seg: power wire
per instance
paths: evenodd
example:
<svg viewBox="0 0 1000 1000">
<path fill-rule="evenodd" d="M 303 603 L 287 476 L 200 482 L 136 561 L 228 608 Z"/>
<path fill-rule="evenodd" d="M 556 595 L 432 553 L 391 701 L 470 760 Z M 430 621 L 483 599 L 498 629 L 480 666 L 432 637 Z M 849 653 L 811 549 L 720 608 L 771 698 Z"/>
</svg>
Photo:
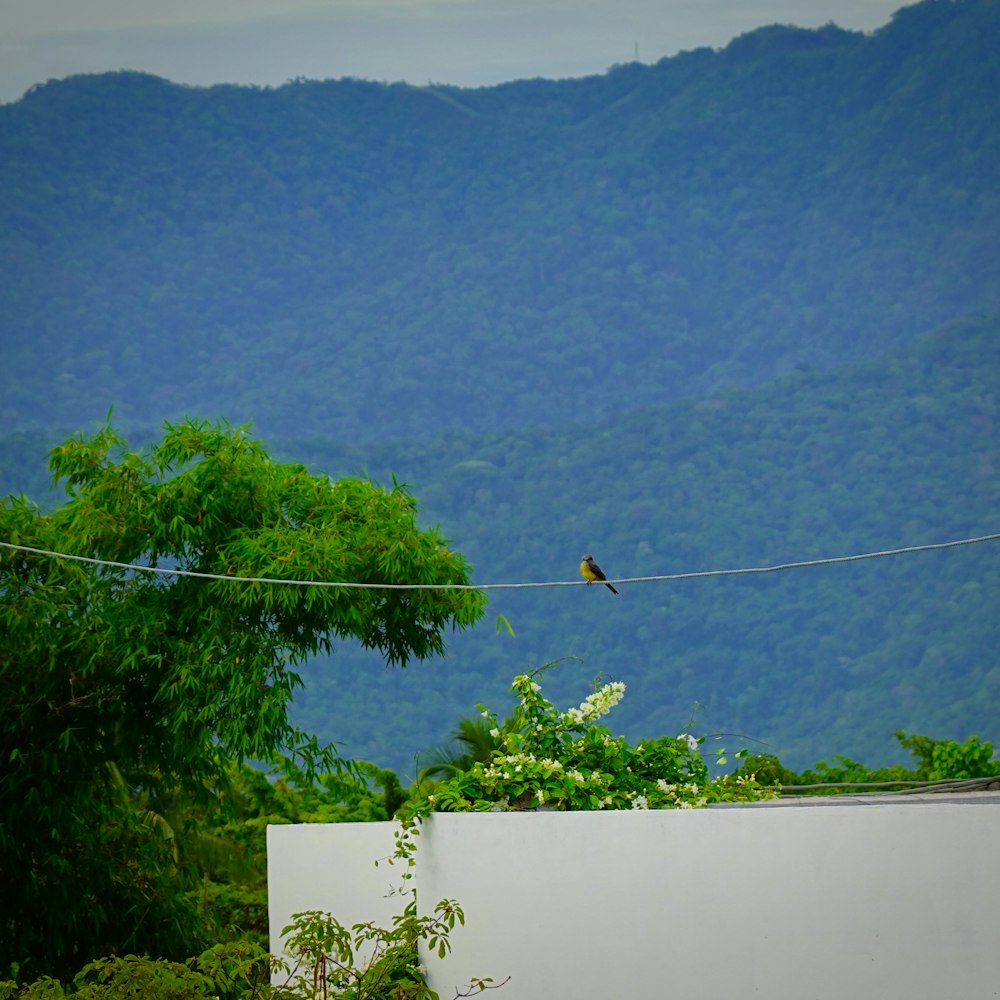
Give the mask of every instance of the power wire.
<svg viewBox="0 0 1000 1000">
<path fill-rule="evenodd" d="M 914 780 L 896 780 L 861 782 L 832 782 L 795 785 L 780 785 L 779 792 L 783 798 L 808 798 L 807 793 L 817 791 L 829 791 L 834 789 L 859 790 L 860 794 L 877 794 L 910 795 L 928 792 L 935 793 L 992 790 L 992 786 L 1000 785 L 1000 775 L 994 775 L 963 779 Z M 836 800 L 837 796 L 828 796 L 832 800 Z"/>
<path fill-rule="evenodd" d="M 174 568 L 140 565 L 60 552 L 0 541 L 0 547 L 45 557 L 55 558 L 138 572 L 221 581 L 306 587 L 334 587 L 389 590 L 459 590 L 476 591 L 576 586 L 589 585 L 583 580 L 473 584 L 407 584 L 304 580 L 219 574 Z M 608 579 L 609 583 L 620 584 L 660 582 L 672 582 L 693 579 L 772 573 L 789 570 L 841 564 L 878 558 L 946 549 L 1000 540 L 999 532 L 975 537 L 849 555 L 742 568 L 696 571 L 638 577 Z"/>
</svg>

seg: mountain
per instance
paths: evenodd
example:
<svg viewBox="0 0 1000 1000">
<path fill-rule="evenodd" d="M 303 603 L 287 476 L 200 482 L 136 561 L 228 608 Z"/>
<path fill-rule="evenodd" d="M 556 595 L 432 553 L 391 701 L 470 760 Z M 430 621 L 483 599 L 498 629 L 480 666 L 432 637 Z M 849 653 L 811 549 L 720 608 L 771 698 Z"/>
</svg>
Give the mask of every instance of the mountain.
<svg viewBox="0 0 1000 1000">
<path fill-rule="evenodd" d="M 767 386 L 638 410 L 592 428 L 536 429 L 364 448 L 369 473 L 388 480 L 390 469 L 422 498 L 424 520 L 444 525 L 455 546 L 473 561 L 475 583 L 574 581 L 581 552 L 592 551 L 610 577 L 639 577 L 759 567 L 945 542 L 998 532 L 1000 522 L 1000 315 L 950 325 L 883 356 L 826 373 L 794 372 Z M 470 633 L 454 636 L 446 660 L 389 672 L 374 659 L 347 652 L 311 664 L 298 710 L 309 728 L 344 742 L 346 751 L 412 770 L 412 754 L 444 739 L 458 718 L 476 714 L 477 703 L 503 710 L 512 675 L 569 656 L 544 684 L 562 708 L 582 701 L 597 674 L 627 682 L 628 694 L 609 722 L 633 738 L 689 731 L 742 733 L 721 743 L 771 751 L 797 770 L 840 752 L 875 765 L 906 759 L 892 735 L 898 729 L 963 740 L 972 733 L 1000 743 L 1000 541 L 763 574 L 620 585 L 620 598 L 593 587 L 490 591 L 488 620 Z M 359 471 L 358 459 L 300 443 L 289 451 L 337 474 Z M 495 628 L 496 615 L 505 615 L 517 635 Z"/>
<path fill-rule="evenodd" d="M 192 412 L 255 424 L 265 437 L 324 434 L 347 441 L 607 419 L 622 408 L 703 395 L 725 385 L 760 384 L 803 363 L 823 369 L 882 350 L 966 313 L 1000 306 L 998 103 L 1000 10 L 994 0 L 931 1 L 906 8 L 874 34 L 771 27 L 740 37 L 722 51 L 700 50 L 575 81 L 532 80 L 473 90 L 342 81 L 297 82 L 275 89 L 183 87 L 134 72 L 77 77 L 40 86 L 0 111 L 0 343 L 0 414 L 10 431 L 101 418 L 111 402 L 129 431 Z"/>
<path fill-rule="evenodd" d="M 424 525 L 441 524 L 453 545 L 472 560 L 476 584 L 576 581 L 581 552 L 592 550 L 611 577 L 646 577 L 745 569 L 947 542 L 1000 531 L 1000 314 L 956 322 L 873 359 L 825 372 L 799 370 L 761 387 L 633 410 L 596 426 L 457 433 L 347 448 L 331 440 L 270 442 L 273 454 L 337 476 L 366 474 L 386 483 L 393 474 L 412 486 Z M 905 758 L 892 734 L 898 729 L 961 740 L 973 734 L 1000 744 L 1000 541 L 766 573 L 621 584 L 618 598 L 598 586 L 490 590 L 488 617 L 478 628 L 451 637 L 446 657 L 391 670 L 375 655 L 348 646 L 306 665 L 293 713 L 305 728 L 341 745 L 343 752 L 412 775 L 414 755 L 444 740 L 458 718 L 475 715 L 478 703 L 505 712 L 512 675 L 563 658 L 543 683 L 559 707 L 578 704 L 599 674 L 627 683 L 627 696 L 608 722 L 634 739 L 686 731 L 735 734 L 708 743 L 770 751 L 798 770 L 839 752 L 877 766 Z M 41 477 L 39 456 L 25 468 Z M 500 615 L 516 633 L 495 625 Z"/>
<path fill-rule="evenodd" d="M 47 82 L 0 111 L 0 489 L 44 497 L 44 450 L 114 407 L 114 423 L 136 443 L 153 437 L 161 420 L 193 415 L 252 424 L 274 453 L 337 474 L 362 472 L 411 482 L 427 523 L 437 523 L 475 566 L 477 583 L 567 581 L 587 550 L 616 578 L 769 565 L 939 542 L 997 531 L 1000 260 L 994 248 L 1000 220 L 999 5 L 993 0 L 924 0 L 872 34 L 766 26 L 727 45 L 573 81 L 531 80 L 472 90 L 342 81 L 298 81 L 276 89 L 183 87 L 133 72 Z M 621 597 L 587 587 L 490 591 L 493 612 L 512 622 L 515 638 L 490 623 L 453 641 L 448 659 L 393 672 L 353 649 L 310 664 L 296 710 L 307 725 L 356 754 L 408 773 L 413 752 L 435 743 L 480 701 L 501 708 L 511 675 L 571 655 L 546 681 L 558 702 L 578 703 L 599 671 L 627 681 L 630 693 L 611 721 L 637 737 L 692 729 L 743 733 L 799 768 L 836 752 L 881 764 L 895 755 L 894 729 L 998 739 L 997 543 L 784 572 L 623 585 Z"/>
</svg>

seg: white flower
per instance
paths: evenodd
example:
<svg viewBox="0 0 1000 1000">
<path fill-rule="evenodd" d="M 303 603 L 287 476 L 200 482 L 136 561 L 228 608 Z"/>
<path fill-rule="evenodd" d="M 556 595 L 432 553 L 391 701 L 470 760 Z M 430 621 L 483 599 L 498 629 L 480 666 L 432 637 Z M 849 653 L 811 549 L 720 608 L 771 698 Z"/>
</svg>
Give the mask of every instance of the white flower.
<svg viewBox="0 0 1000 1000">
<path fill-rule="evenodd" d="M 698 751 L 698 742 L 696 738 L 689 734 L 680 734 L 678 738 L 680 740 L 684 740 L 687 744 L 689 751 L 693 753 Z"/>
<path fill-rule="evenodd" d="M 648 809 L 648 801 L 646 796 L 640 795 L 633 800 L 631 808 L 634 809 Z"/>
<path fill-rule="evenodd" d="M 542 789 L 538 789 L 535 794 L 537 799 L 540 804 L 544 802 L 544 792 Z"/>
<path fill-rule="evenodd" d="M 578 725 L 583 722 L 598 718 L 608 713 L 624 696 L 625 686 L 624 682 L 613 682 L 606 685 L 586 698 L 578 708 L 571 708 L 562 713 L 560 717 L 561 721 L 573 725 Z"/>
<path fill-rule="evenodd" d="M 495 739 L 500 736 L 500 732 L 499 728 L 493 727 L 489 732 L 490 736 Z"/>
</svg>

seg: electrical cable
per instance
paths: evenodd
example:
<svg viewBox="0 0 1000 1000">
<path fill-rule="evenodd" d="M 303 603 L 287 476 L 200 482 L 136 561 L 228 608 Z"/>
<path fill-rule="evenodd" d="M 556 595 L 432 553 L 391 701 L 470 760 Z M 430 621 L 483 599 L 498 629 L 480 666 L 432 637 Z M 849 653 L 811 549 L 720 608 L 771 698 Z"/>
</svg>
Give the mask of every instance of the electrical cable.
<svg viewBox="0 0 1000 1000">
<path fill-rule="evenodd" d="M 232 575 L 128 563 L 67 553 L 0 541 L 0 548 L 46 557 L 69 560 L 129 571 L 239 583 L 279 585 L 302 587 L 334 587 L 388 590 L 459 590 L 474 591 L 524 589 L 589 585 L 583 580 L 472 584 L 418 583 L 414 584 L 308 580 Z M 930 543 L 856 554 L 741 568 L 695 571 L 627 578 L 609 578 L 609 583 L 622 584 L 680 581 L 684 580 L 771 573 L 789 570 L 841 564 L 879 558 L 946 549 L 1000 540 L 1000 532 L 937 543 Z"/>
</svg>

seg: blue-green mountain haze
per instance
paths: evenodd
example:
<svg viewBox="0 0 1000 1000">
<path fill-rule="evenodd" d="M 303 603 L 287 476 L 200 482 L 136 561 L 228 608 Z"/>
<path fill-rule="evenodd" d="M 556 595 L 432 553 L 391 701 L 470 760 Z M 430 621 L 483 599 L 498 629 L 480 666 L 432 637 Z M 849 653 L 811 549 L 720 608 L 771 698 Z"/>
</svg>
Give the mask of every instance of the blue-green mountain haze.
<svg viewBox="0 0 1000 1000">
<path fill-rule="evenodd" d="M 337 474 L 359 472 L 411 482 L 423 512 L 472 560 L 477 582 L 570 580 L 585 550 L 614 578 L 741 567 L 936 542 L 999 530 L 1000 457 L 997 453 L 1000 176 L 1000 7 L 991 0 L 929 1 L 905 8 L 875 34 L 765 27 L 728 45 L 573 81 L 528 80 L 483 89 L 301 81 L 276 89 L 183 87 L 134 72 L 51 81 L 0 110 L 0 488 L 43 497 L 45 449 L 108 412 L 134 442 L 153 437 L 160 421 L 188 414 L 252 424 L 274 453 Z M 446 659 L 393 671 L 353 650 L 310 664 L 296 711 L 323 736 L 343 741 L 345 751 L 410 773 L 414 752 L 439 741 L 478 701 L 501 707 L 512 674 L 567 655 L 549 683 L 558 701 L 579 702 L 596 673 L 626 681 L 630 691 L 610 722 L 636 736 L 693 731 L 746 733 L 798 768 L 838 752 L 876 764 L 900 757 L 894 730 L 998 739 L 1000 547 L 994 544 L 764 576 L 623 586 L 620 598 L 593 586 L 492 593 L 490 622 L 453 640 Z M 502 612 L 517 635 L 493 627 Z"/>
</svg>

